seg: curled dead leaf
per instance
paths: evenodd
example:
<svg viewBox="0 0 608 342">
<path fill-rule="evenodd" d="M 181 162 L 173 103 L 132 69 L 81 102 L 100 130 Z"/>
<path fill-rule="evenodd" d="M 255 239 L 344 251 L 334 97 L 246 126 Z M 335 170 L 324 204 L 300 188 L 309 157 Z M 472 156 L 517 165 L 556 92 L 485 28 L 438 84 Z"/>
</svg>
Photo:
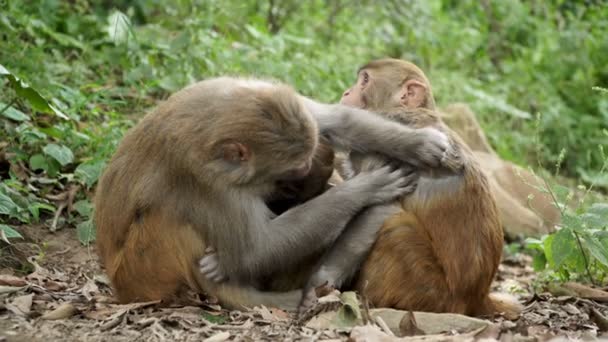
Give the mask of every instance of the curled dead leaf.
<svg viewBox="0 0 608 342">
<path fill-rule="evenodd" d="M 228 332 L 220 332 L 202 341 L 207 342 L 222 342 L 228 340 L 230 337 L 230 333 Z"/>
<path fill-rule="evenodd" d="M 70 303 L 65 302 L 61 304 L 55 309 L 44 314 L 41 318 L 47 320 L 56 320 L 63 319 L 71 317 L 79 311 Z"/>
</svg>

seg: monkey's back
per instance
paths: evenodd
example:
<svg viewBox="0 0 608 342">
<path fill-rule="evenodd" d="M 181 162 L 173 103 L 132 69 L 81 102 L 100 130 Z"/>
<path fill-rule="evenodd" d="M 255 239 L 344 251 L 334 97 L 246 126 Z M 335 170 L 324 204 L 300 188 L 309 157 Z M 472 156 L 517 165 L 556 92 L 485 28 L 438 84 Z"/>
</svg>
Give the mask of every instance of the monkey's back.
<svg viewBox="0 0 608 342">
<path fill-rule="evenodd" d="M 422 175 L 415 193 L 402 199 L 403 211 L 385 221 L 374 246 L 362 268 L 356 287 L 365 293 L 374 305 L 392 307 L 402 309 L 438 312 L 453 312 L 473 315 L 487 312 L 488 294 L 501 257 L 503 241 L 503 234 L 496 205 L 486 177 L 481 171 L 471 152 L 433 113 L 424 116 L 400 117 L 402 121 L 422 127 L 433 126 L 449 134 L 463 166 L 458 172 Z"/>
</svg>

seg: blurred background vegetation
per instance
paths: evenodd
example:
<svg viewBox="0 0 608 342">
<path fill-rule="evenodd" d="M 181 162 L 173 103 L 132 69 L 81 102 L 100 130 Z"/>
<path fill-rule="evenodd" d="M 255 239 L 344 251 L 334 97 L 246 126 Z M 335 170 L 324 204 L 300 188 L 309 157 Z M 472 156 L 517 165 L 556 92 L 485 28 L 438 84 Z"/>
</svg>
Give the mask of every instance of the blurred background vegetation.
<svg viewBox="0 0 608 342">
<path fill-rule="evenodd" d="M 52 228 L 77 225 L 79 237 L 85 243 L 94 238 L 90 198 L 99 174 L 125 131 L 156 103 L 184 85 L 211 76 L 223 74 L 270 76 L 290 83 L 299 91 L 320 100 L 334 102 L 355 79 L 356 68 L 373 58 L 388 56 L 412 60 L 428 73 L 441 107 L 455 101 L 468 103 L 476 113 L 494 148 L 505 159 L 554 172 L 558 163 L 560 174 L 579 184 L 595 184 L 595 189 L 608 189 L 608 176 L 602 172 L 606 162 L 601 146 L 608 146 L 608 96 L 604 90 L 608 85 L 608 7 L 605 1 L 523 0 L 390 0 L 386 1 L 356 0 L 168 1 L 152 0 L 114 1 L 106 0 L 0 0 L 0 219 L 3 239 L 19 236 L 17 225 L 39 223 Z"/>
</svg>

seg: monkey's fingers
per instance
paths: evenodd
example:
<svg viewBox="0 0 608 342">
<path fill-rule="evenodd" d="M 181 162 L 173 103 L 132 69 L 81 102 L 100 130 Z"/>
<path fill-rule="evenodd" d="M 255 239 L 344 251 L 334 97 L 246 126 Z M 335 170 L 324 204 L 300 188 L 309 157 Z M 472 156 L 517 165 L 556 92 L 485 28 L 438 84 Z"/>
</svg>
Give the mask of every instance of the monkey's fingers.
<svg viewBox="0 0 608 342">
<path fill-rule="evenodd" d="M 439 130 L 432 128 L 423 128 L 418 130 L 419 139 L 416 147 L 408 152 L 414 154 L 413 159 L 408 161 L 412 163 L 414 166 L 435 168 L 441 166 L 441 161 L 445 153 L 450 147 L 450 142 L 448 136 Z"/>
<path fill-rule="evenodd" d="M 220 265 L 219 260 L 216 253 L 206 254 L 199 262 L 199 269 L 202 274 L 208 279 L 217 283 L 224 281 L 228 278 L 227 277 L 224 272 Z"/>
</svg>

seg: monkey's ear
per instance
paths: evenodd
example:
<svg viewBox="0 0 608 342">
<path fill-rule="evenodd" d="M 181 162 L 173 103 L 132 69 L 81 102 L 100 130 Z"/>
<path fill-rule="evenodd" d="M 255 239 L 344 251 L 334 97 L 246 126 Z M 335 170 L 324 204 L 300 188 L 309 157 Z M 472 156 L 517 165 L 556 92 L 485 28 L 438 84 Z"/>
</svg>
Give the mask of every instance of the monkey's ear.
<svg viewBox="0 0 608 342">
<path fill-rule="evenodd" d="M 423 82 L 416 80 L 408 80 L 403 84 L 400 95 L 400 101 L 402 105 L 408 108 L 415 108 L 424 107 L 427 101 L 427 97 L 428 91 L 427 86 Z"/>
<path fill-rule="evenodd" d="M 228 142 L 230 143 L 225 143 L 220 146 L 220 155 L 223 160 L 233 163 L 238 163 L 249 160 L 251 153 L 248 147 L 242 143 L 236 142 Z"/>
</svg>

